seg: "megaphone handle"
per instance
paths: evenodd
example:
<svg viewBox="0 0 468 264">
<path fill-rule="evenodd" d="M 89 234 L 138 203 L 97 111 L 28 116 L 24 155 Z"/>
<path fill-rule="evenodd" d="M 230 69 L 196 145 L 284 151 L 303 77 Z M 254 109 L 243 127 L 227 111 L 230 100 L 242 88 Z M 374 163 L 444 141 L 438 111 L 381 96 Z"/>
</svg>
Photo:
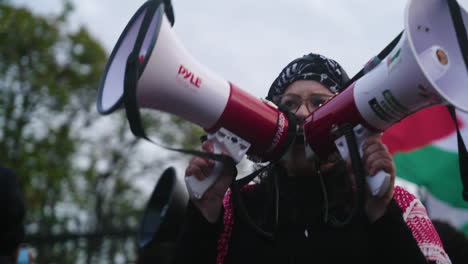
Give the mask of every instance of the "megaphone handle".
<svg viewBox="0 0 468 264">
<path fill-rule="evenodd" d="M 373 196 L 381 197 L 385 194 L 390 186 L 391 175 L 383 170 L 379 170 L 375 175 L 366 175 L 366 182 Z M 362 148 L 365 142 L 365 140 L 368 136 L 370 132 L 360 124 L 353 128 L 355 134 L 360 156 L 363 157 L 363 152 Z M 344 135 L 335 140 L 335 144 L 343 159 L 347 159 L 350 157 L 348 145 Z"/>
<path fill-rule="evenodd" d="M 251 144 L 225 128 L 221 128 L 215 132 L 208 135 L 208 139 L 213 145 L 213 153 L 216 154 L 227 153 L 237 163 L 239 163 L 249 149 Z M 186 184 L 190 195 L 195 198 L 200 199 L 208 188 L 212 186 L 221 174 L 224 165 L 221 161 L 216 161 L 211 174 L 206 178 L 202 180 L 198 180 L 196 177 L 192 176 L 185 177 Z"/>
<path fill-rule="evenodd" d="M 384 170 L 380 170 L 374 175 L 368 175 L 364 178 L 366 178 L 366 182 L 369 188 L 371 193 L 373 196 L 382 197 L 386 193 L 390 186 L 390 181 L 391 175 Z M 363 147 L 365 140 L 369 135 L 370 131 L 361 125 L 357 125 L 354 129 L 361 157 L 363 157 Z"/>
<path fill-rule="evenodd" d="M 381 197 L 386 193 L 390 186 L 390 174 L 384 171 L 385 170 L 380 170 L 374 175 L 370 176 L 366 176 L 366 181 L 370 190 L 372 195 L 374 196 Z"/>
<path fill-rule="evenodd" d="M 195 198 L 200 199 L 209 187 L 210 187 L 214 184 L 221 174 L 223 168 L 223 164 L 219 161 L 215 161 L 215 163 L 211 173 L 209 176 L 202 180 L 200 180 L 194 176 L 189 176 L 185 177 L 185 180 L 189 194 Z M 213 141 L 214 154 L 221 154 L 221 149 L 217 141 Z"/>
</svg>

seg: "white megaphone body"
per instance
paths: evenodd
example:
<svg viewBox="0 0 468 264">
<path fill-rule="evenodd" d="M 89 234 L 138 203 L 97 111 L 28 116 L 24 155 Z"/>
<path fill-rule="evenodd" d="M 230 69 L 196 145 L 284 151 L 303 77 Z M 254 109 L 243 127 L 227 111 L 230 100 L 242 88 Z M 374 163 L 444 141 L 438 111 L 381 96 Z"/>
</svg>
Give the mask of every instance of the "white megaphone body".
<svg viewBox="0 0 468 264">
<path fill-rule="evenodd" d="M 361 145 L 368 132 L 382 132 L 406 117 L 424 108 L 438 104 L 449 104 L 462 111 L 468 112 L 468 72 L 457 39 L 447 1 L 443 0 L 412 0 L 408 2 L 405 14 L 405 29 L 398 43 L 387 56 L 373 69 L 315 111 L 307 118 L 304 124 L 307 151 L 309 156 L 318 156 L 323 158 L 334 151 L 336 146 L 343 156 L 349 155 L 344 137 L 336 133 L 338 128 L 345 124 L 353 126 L 358 143 Z M 389 175 L 383 172 L 373 177 L 366 177 L 373 193 L 378 196 L 384 194 L 390 182 Z M 468 22 L 468 15 L 461 7 L 461 13 L 464 20 Z"/>
<path fill-rule="evenodd" d="M 100 114 L 108 114 L 124 105 L 124 89 L 130 88 L 136 89 L 138 107 L 154 109 L 177 115 L 203 128 L 209 135 L 215 146 L 215 153 L 227 152 L 238 163 L 246 153 L 252 159 L 267 161 L 279 155 L 292 139 L 288 139 L 288 132 L 296 127 L 289 126 L 289 119 L 271 103 L 256 98 L 215 74 L 202 65 L 189 54 L 172 31 L 170 23 L 165 14 L 163 1 L 147 1 L 134 15 L 124 30 L 112 52 L 99 88 L 97 107 Z M 199 198 L 217 177 L 209 177 L 204 181 L 199 181 L 194 177 L 186 177 L 188 189 L 192 195 Z M 126 79 L 128 72 L 127 59 L 136 47 L 139 58 L 138 69 L 139 77 L 134 83 L 128 84 Z M 139 34 L 144 36 L 139 48 L 136 44 Z M 151 19 L 144 27 L 145 15 Z M 221 168 L 220 162 L 216 162 L 215 171 Z"/>
</svg>

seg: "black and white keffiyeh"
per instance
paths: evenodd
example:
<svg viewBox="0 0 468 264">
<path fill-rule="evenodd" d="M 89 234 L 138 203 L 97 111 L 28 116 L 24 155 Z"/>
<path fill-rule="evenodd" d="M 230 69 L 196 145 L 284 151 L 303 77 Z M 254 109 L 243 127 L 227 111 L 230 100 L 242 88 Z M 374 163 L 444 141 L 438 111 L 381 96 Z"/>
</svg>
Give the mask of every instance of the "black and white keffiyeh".
<svg viewBox="0 0 468 264">
<path fill-rule="evenodd" d="M 341 66 L 335 61 L 319 54 L 310 53 L 294 60 L 288 64 L 274 81 L 271 86 L 268 93 L 267 100 L 273 100 L 277 96 L 283 94 L 287 87 L 295 81 L 300 80 L 314 80 L 321 83 L 330 89 L 333 93 L 337 93 L 344 89 L 344 85 L 349 81 L 349 77 Z"/>
</svg>

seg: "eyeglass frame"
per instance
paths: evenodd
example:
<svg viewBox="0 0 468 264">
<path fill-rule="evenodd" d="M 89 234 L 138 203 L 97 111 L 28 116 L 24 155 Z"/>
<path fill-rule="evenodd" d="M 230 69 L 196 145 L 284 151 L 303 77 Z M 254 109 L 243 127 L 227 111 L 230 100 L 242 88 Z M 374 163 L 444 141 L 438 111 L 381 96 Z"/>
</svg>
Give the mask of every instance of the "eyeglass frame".
<svg viewBox="0 0 468 264">
<path fill-rule="evenodd" d="M 319 93 L 315 93 L 310 95 L 306 98 L 303 98 L 302 96 L 295 94 L 283 94 L 277 97 L 276 100 L 277 104 L 284 107 L 289 111 L 293 113 L 297 113 L 297 112 L 306 101 L 306 109 L 311 113 L 317 108 L 324 104 L 326 102 L 333 98 L 336 94 L 330 95 L 323 94 Z M 286 104 L 286 102 L 282 102 L 283 98 L 287 97 L 285 96 L 292 97 L 291 99 L 300 99 L 300 103 L 299 105 L 298 100 L 296 100 L 297 106 L 293 108 L 289 106 L 289 108 Z M 319 104 L 315 104 L 311 103 L 311 98 L 317 99 L 317 97 L 320 97 L 324 101 Z M 314 109 L 310 108 L 314 107 Z"/>
</svg>

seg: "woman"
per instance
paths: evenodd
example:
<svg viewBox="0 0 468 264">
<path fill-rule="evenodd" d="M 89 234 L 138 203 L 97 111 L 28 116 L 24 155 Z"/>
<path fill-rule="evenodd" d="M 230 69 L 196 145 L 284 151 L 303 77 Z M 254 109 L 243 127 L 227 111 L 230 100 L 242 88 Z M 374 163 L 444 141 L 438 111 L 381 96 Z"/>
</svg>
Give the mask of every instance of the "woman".
<svg viewBox="0 0 468 264">
<path fill-rule="evenodd" d="M 300 136 L 280 161 L 270 164 L 262 175 L 258 184 L 245 186 L 242 190 L 241 196 L 253 225 L 242 218 L 234 206 L 228 188 L 236 175 L 235 167 L 225 166 L 222 175 L 201 199 L 191 199 L 185 225 L 181 234 L 175 262 L 216 263 L 340 263 L 346 262 L 371 263 L 450 263 L 431 224 L 427 225 L 422 233 L 408 224 L 408 213 L 404 218 L 403 211 L 411 207 L 395 198 L 395 193 L 420 209 L 422 205 L 413 196 L 401 189 L 394 188 L 395 168 L 391 156 L 379 135 L 375 134 L 368 138 L 363 148 L 363 161 L 365 169 L 371 175 L 382 169 L 391 175 L 391 186 L 382 197 L 371 196 L 366 192 L 363 210 L 359 210 L 359 204 L 356 198 L 356 181 L 348 162 L 341 160 L 339 156 L 333 155 L 326 161 L 312 161 L 306 158 L 304 144 Z M 338 63 L 321 55 L 309 54 L 293 61 L 285 67 L 270 88 L 267 98 L 296 116 L 300 122 L 318 107 L 343 89 L 349 78 Z M 186 175 L 193 175 L 200 179 L 209 176 L 215 162 L 199 157 L 191 160 L 186 170 Z M 204 151 L 213 152 L 213 145 L 208 140 L 201 146 Z M 427 251 L 421 244 L 431 244 Z M 420 235 L 431 239 L 421 241 Z"/>
</svg>

